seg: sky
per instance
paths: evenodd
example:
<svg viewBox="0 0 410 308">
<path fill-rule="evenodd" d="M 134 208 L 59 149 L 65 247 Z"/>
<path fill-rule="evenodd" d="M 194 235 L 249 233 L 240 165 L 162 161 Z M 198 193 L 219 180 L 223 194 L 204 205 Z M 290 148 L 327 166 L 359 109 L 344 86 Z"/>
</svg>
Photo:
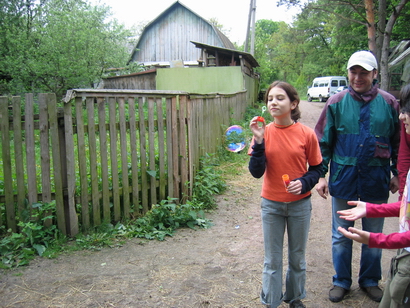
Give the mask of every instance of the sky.
<svg viewBox="0 0 410 308">
<path fill-rule="evenodd" d="M 227 35 L 231 41 L 242 45 L 245 40 L 250 6 L 250 0 L 181 0 L 180 2 L 198 15 L 207 20 L 214 18 L 222 25 L 224 29 L 229 31 Z M 91 3 L 100 4 L 105 4 L 111 7 L 114 18 L 129 28 L 134 25 L 138 25 L 144 22 L 145 24 L 153 20 L 174 3 L 177 0 L 95 0 Z M 267 19 L 275 21 L 284 21 L 289 24 L 293 21 L 293 17 L 300 11 L 296 9 L 287 10 L 285 6 L 277 7 L 276 0 L 256 0 L 256 16 L 255 20 L 263 19 Z"/>
</svg>

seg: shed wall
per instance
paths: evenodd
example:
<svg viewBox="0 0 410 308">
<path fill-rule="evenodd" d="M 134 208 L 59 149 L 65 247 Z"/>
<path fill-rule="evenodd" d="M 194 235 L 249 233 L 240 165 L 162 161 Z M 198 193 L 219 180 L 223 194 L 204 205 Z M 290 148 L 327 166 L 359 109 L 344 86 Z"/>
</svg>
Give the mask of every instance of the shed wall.
<svg viewBox="0 0 410 308">
<path fill-rule="evenodd" d="M 200 94 L 217 93 L 233 93 L 245 90 L 243 80 L 243 76 L 241 72 L 241 67 L 237 66 L 233 66 L 231 67 L 215 67 L 193 68 L 183 68 L 161 69 L 157 69 L 157 90 L 174 90 Z"/>
<path fill-rule="evenodd" d="M 231 66 L 227 67 L 211 67 L 187 68 L 157 69 L 156 84 L 156 90 L 167 90 L 182 91 L 190 93 L 203 94 L 216 93 L 225 94 L 236 93 L 242 91 L 247 90 L 246 99 L 248 103 L 256 102 L 259 89 L 259 80 L 242 73 L 240 66 Z"/>
<path fill-rule="evenodd" d="M 200 56 L 200 50 L 193 45 L 190 41 L 196 41 L 220 47 L 223 47 L 222 43 L 210 24 L 188 10 L 180 6 L 176 6 L 165 18 L 160 18 L 147 27 L 140 39 L 137 46 L 137 50 L 134 54 L 132 60 L 142 63 L 151 62 L 167 62 L 176 60 L 191 61 L 197 61 Z"/>
</svg>

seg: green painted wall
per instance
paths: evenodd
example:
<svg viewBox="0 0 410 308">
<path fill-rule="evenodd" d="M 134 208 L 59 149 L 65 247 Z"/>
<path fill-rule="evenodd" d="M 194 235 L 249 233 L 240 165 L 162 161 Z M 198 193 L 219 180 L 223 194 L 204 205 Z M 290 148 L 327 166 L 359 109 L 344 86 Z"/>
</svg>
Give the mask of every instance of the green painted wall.
<svg viewBox="0 0 410 308">
<path fill-rule="evenodd" d="M 171 68 L 157 69 L 156 82 L 156 90 L 171 90 L 184 91 L 195 94 L 207 94 L 214 93 L 229 94 L 238 92 L 247 89 L 247 100 L 249 103 L 253 103 L 257 100 L 257 96 L 259 91 L 259 81 L 243 74 L 240 66 L 229 66 L 225 67 L 209 67 L 187 68 Z"/>
<path fill-rule="evenodd" d="M 209 67 L 187 68 L 173 68 L 157 69 L 156 84 L 156 90 L 179 90 L 198 94 L 221 93 L 225 94 L 229 93 L 233 93 L 244 90 L 244 86 L 243 75 L 239 66 L 231 66 L 227 67 Z"/>
<path fill-rule="evenodd" d="M 243 78 L 240 66 L 224 66 L 222 67 L 202 67 L 180 68 L 173 68 L 157 69 L 157 90 L 175 90 L 184 91 L 192 93 L 204 94 L 213 93 L 233 93 L 244 90 Z"/>
</svg>

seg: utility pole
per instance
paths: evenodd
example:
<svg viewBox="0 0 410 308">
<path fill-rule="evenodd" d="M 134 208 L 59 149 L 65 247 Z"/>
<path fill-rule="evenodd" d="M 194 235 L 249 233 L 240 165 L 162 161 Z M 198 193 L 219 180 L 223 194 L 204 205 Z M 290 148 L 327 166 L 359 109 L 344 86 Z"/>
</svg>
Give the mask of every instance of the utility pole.
<svg viewBox="0 0 410 308">
<path fill-rule="evenodd" d="M 250 0 L 250 6 L 248 18 L 248 23 L 246 36 L 245 45 L 245 52 L 249 52 L 248 47 L 249 39 L 249 35 L 251 35 L 251 48 L 250 52 L 253 56 L 254 52 L 255 30 L 255 18 L 256 4 L 256 0 Z"/>
</svg>

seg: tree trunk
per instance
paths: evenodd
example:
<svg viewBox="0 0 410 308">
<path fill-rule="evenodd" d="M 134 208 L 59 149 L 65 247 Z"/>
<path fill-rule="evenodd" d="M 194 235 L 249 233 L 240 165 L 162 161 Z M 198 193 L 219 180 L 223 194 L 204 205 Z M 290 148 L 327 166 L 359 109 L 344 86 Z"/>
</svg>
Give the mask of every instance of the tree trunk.
<svg viewBox="0 0 410 308">
<path fill-rule="evenodd" d="M 386 0 L 379 0 L 378 13 L 378 19 L 376 33 L 376 57 L 378 61 L 379 64 L 380 62 L 381 56 L 381 52 L 383 44 L 384 33 L 386 26 L 387 13 L 387 9 Z"/>
<path fill-rule="evenodd" d="M 365 4 L 366 16 L 367 23 L 368 41 L 369 50 L 373 52 L 376 56 L 376 49 L 377 51 L 376 44 L 376 35 L 375 26 L 374 9 L 374 5 L 373 0 L 364 0 Z"/>
</svg>

